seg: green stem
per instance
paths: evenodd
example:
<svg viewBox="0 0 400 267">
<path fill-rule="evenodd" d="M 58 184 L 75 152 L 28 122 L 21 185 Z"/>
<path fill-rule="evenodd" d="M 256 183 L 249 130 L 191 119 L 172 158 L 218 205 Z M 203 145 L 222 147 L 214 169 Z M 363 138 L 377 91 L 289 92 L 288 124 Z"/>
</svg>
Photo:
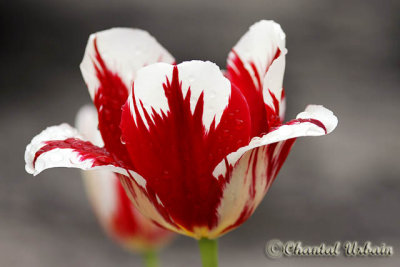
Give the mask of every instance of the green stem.
<svg viewBox="0 0 400 267">
<path fill-rule="evenodd" d="M 213 240 L 205 238 L 203 238 L 198 241 L 203 266 L 204 267 L 218 267 L 218 243 L 216 239 Z"/>
<path fill-rule="evenodd" d="M 145 267 L 158 267 L 159 265 L 158 256 L 157 258 L 157 253 L 153 250 L 149 250 L 143 254 L 143 258 Z"/>
</svg>

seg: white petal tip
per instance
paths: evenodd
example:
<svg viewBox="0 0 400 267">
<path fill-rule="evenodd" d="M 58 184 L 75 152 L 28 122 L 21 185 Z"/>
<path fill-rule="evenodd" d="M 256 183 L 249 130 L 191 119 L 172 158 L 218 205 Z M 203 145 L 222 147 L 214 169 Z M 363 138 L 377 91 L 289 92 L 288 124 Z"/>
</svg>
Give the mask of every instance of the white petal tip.
<svg viewBox="0 0 400 267">
<path fill-rule="evenodd" d="M 272 27 L 273 30 L 279 33 L 279 35 L 281 39 L 285 39 L 286 36 L 281 27 L 281 25 L 273 20 L 261 20 L 253 24 L 250 28 L 251 29 L 261 27 Z"/>
<path fill-rule="evenodd" d="M 322 133 L 324 134 L 328 134 L 332 132 L 336 127 L 338 123 L 338 119 L 337 118 L 332 111 L 328 109 L 321 105 L 308 105 L 305 110 L 305 111 L 298 114 L 296 118 L 299 119 L 315 119 L 319 121 L 324 125 L 326 129 L 326 133 Z"/>
</svg>

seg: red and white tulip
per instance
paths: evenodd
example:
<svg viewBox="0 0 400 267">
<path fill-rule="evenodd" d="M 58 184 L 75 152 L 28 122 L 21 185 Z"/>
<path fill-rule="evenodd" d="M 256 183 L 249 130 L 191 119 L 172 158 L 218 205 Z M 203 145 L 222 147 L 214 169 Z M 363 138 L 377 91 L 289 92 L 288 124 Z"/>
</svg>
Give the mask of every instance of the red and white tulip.
<svg viewBox="0 0 400 267">
<path fill-rule="evenodd" d="M 228 57 L 226 78 L 217 65 L 210 62 L 192 61 L 175 64 L 171 55 L 144 31 L 129 29 L 113 29 L 91 35 L 81 67 L 82 72 L 98 112 L 99 130 L 104 141 L 104 147 L 97 146 L 87 141 L 74 129 L 66 124 L 50 127 L 34 138 L 25 153 L 26 170 L 35 175 L 48 168 L 55 167 L 74 167 L 86 170 L 106 170 L 122 174 L 120 179 L 130 198 L 141 213 L 167 229 L 196 238 L 215 238 L 237 227 L 249 218 L 261 201 L 277 175 L 297 137 L 325 135 L 333 131 L 337 124 L 337 119 L 332 112 L 322 106 L 310 105 L 294 119 L 284 123 L 285 95 L 282 85 L 285 65 L 285 34 L 277 23 L 270 21 L 260 21 L 252 26 L 233 48 Z"/>
<path fill-rule="evenodd" d="M 101 225 L 108 235 L 127 249 L 133 252 L 146 254 L 150 251 L 154 251 L 160 248 L 169 242 L 173 236 L 172 232 L 161 228 L 145 217 L 137 210 L 129 199 L 119 180 L 120 174 L 107 170 L 98 169 L 98 170 L 81 171 L 83 176 L 89 200 Z M 84 106 L 79 112 L 77 116 L 77 128 L 84 137 L 91 141 L 94 145 L 103 146 L 104 144 L 100 133 L 97 129 L 98 122 L 97 117 L 97 112 L 93 106 Z"/>
</svg>

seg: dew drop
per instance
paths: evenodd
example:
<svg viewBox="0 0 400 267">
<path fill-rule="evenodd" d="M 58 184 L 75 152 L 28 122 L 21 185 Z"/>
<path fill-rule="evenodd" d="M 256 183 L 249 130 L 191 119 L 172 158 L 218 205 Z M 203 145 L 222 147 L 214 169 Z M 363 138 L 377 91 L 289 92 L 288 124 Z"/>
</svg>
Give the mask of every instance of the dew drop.
<svg viewBox="0 0 400 267">
<path fill-rule="evenodd" d="M 163 177 L 165 178 L 169 178 L 170 176 L 170 172 L 168 170 L 164 170 L 163 173 Z"/>
<path fill-rule="evenodd" d="M 110 121 L 112 120 L 112 115 L 110 110 L 109 109 L 105 109 L 103 115 L 104 113 L 105 119 L 105 120 Z"/>
<path fill-rule="evenodd" d="M 123 136 L 120 137 L 120 141 L 124 146 L 126 143 L 126 142 L 124 138 L 123 137 Z"/>
<path fill-rule="evenodd" d="M 238 118 L 235 122 L 236 126 L 236 130 L 237 128 L 239 130 L 243 128 L 243 125 L 244 121 L 239 119 Z"/>
</svg>

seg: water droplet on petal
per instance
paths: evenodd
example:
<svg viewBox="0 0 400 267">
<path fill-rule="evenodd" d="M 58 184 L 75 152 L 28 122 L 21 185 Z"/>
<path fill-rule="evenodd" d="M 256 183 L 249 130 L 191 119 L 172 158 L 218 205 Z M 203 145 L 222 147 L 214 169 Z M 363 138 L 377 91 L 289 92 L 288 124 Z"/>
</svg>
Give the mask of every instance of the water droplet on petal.
<svg viewBox="0 0 400 267">
<path fill-rule="evenodd" d="M 238 118 L 235 122 L 236 128 L 238 130 L 242 129 L 243 127 L 244 121 L 239 119 Z"/>
<path fill-rule="evenodd" d="M 120 141 L 124 146 L 126 143 L 126 142 L 124 138 L 123 137 L 123 136 L 120 137 Z"/>
<path fill-rule="evenodd" d="M 165 178 L 169 178 L 170 176 L 170 172 L 168 170 L 164 170 L 163 173 L 163 177 Z"/>
</svg>

